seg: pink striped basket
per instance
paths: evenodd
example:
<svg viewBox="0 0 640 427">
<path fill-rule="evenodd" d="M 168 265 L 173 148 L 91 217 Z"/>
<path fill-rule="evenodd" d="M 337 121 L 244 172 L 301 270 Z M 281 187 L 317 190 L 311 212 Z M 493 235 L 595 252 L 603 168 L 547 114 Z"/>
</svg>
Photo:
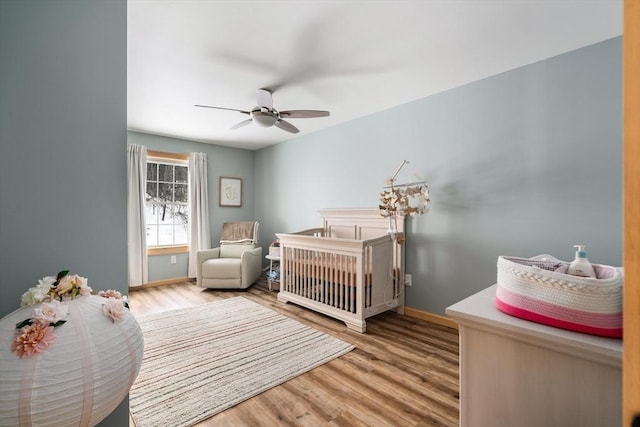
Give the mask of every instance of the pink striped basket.
<svg viewBox="0 0 640 427">
<path fill-rule="evenodd" d="M 622 337 L 622 269 L 604 265 L 593 264 L 597 278 L 584 278 L 566 274 L 569 263 L 557 259 L 548 255 L 540 255 L 532 258 L 524 258 L 500 256 L 497 263 L 497 275 L 496 306 L 498 310 L 513 316 L 551 326 L 594 335 L 617 338 Z"/>
</svg>

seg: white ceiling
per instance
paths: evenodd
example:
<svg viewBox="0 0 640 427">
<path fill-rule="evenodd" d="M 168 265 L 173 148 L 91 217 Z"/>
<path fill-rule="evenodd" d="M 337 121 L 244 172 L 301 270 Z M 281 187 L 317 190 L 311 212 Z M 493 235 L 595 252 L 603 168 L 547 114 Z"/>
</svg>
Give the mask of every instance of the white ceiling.
<svg viewBox="0 0 640 427">
<path fill-rule="evenodd" d="M 256 105 L 255 89 L 269 88 L 274 90 L 274 107 L 279 110 L 302 109 L 330 110 L 331 117 L 288 120 L 301 130 L 299 136 L 383 110 L 546 58 L 621 35 L 622 31 L 622 0 L 462 0 L 384 1 L 359 0 L 275 1 L 161 0 L 128 0 L 128 126 L 130 130 L 255 150 L 296 137 L 275 127 L 263 128 L 254 124 L 232 131 L 228 128 L 248 117 L 238 112 L 197 108 L 194 103 L 249 110 Z"/>
</svg>

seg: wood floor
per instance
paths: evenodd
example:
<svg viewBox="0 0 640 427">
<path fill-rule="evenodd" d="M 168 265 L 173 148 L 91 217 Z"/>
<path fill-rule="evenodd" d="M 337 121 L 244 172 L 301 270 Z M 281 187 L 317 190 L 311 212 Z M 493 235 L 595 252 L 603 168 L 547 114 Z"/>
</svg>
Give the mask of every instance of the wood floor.
<svg viewBox="0 0 640 427">
<path fill-rule="evenodd" d="M 191 283 L 181 283 L 130 291 L 131 311 L 136 315 L 181 308 L 240 295 L 319 330 L 355 345 L 355 349 L 349 353 L 243 402 L 202 422 L 199 426 L 457 426 L 459 417 L 458 335 L 455 330 L 418 319 L 393 313 L 384 313 L 367 320 L 367 333 L 361 334 L 350 330 L 341 322 L 292 304 L 284 304 L 276 301 L 277 292 L 269 292 L 266 281 L 261 280 L 247 291 L 226 291 L 204 290 Z"/>
</svg>

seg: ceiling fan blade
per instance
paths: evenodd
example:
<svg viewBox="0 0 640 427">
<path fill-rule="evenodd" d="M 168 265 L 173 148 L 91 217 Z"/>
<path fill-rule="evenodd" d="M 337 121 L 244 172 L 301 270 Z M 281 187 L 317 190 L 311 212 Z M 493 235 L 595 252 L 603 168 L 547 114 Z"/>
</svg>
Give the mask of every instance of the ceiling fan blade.
<svg viewBox="0 0 640 427">
<path fill-rule="evenodd" d="M 280 119 L 276 122 L 276 126 L 283 130 L 286 130 L 287 132 L 296 133 L 300 132 L 300 129 L 299 129 L 290 123 L 281 119 Z"/>
<path fill-rule="evenodd" d="M 215 109 L 226 110 L 239 112 L 245 114 L 250 115 L 250 112 L 242 110 L 230 108 L 221 107 L 202 105 L 197 105 L 197 104 L 194 106 L 199 107 Z"/>
<path fill-rule="evenodd" d="M 281 129 L 294 134 L 299 133 L 299 129 L 294 126 L 290 123 L 284 120 L 280 119 L 274 125 Z"/>
<path fill-rule="evenodd" d="M 258 89 L 257 92 L 257 106 L 260 107 L 265 107 L 270 110 L 274 109 L 273 108 L 273 100 L 271 92 L 265 89 Z"/>
<path fill-rule="evenodd" d="M 312 110 L 291 110 L 289 111 L 281 111 L 279 112 L 282 117 L 291 118 L 305 118 L 326 117 L 330 115 L 329 111 Z"/>
<path fill-rule="evenodd" d="M 230 130 L 235 130 L 239 128 L 243 127 L 249 124 L 253 121 L 251 118 L 248 119 L 238 123 L 230 128 Z"/>
</svg>

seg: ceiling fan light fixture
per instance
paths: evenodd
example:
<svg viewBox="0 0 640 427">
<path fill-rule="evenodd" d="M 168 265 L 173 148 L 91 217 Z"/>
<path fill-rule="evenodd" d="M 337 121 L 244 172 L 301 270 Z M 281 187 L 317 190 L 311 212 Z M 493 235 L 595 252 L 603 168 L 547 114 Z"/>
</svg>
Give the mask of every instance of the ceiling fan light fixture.
<svg viewBox="0 0 640 427">
<path fill-rule="evenodd" d="M 253 121 L 257 124 L 264 127 L 271 127 L 276 123 L 278 119 L 276 115 L 259 111 L 253 110 L 251 114 Z"/>
</svg>

